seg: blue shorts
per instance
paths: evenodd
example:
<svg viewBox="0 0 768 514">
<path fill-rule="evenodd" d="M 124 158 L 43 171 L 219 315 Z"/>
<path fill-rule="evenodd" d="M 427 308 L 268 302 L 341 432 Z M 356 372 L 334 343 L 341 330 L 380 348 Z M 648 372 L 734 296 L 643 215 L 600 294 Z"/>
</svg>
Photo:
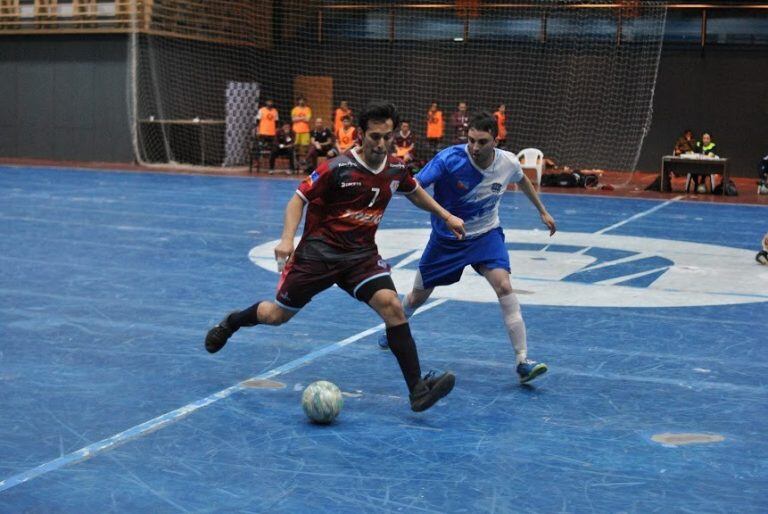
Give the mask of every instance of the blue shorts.
<svg viewBox="0 0 768 514">
<path fill-rule="evenodd" d="M 510 267 L 508 252 L 502 227 L 498 227 L 478 237 L 464 240 L 451 240 L 438 238 L 433 232 L 420 260 L 419 267 L 424 288 L 428 289 L 436 286 L 452 284 L 459 281 L 466 266 L 470 265 L 479 273 L 478 266 L 482 265 L 490 269 L 504 269 L 509 273 Z"/>
</svg>

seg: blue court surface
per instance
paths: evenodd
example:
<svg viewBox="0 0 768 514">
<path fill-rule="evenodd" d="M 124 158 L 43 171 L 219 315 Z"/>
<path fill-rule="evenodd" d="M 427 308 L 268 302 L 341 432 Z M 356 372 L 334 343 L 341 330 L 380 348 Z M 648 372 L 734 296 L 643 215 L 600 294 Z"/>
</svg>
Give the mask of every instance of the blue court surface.
<svg viewBox="0 0 768 514">
<path fill-rule="evenodd" d="M 768 512 L 768 337 L 768 269 L 753 261 L 768 222 L 765 207 L 549 194 L 542 195 L 560 230 L 550 239 L 532 206 L 521 193 L 506 194 L 501 212 L 513 266 L 512 281 L 523 304 L 531 358 L 548 363 L 550 372 L 526 387 L 517 383 L 512 352 L 493 293 L 469 268 L 459 285 L 437 290 L 429 304 L 411 320 L 423 367 L 454 370 L 458 381 L 454 392 L 426 413 L 410 412 L 405 385 L 393 355 L 375 345 L 383 326 L 373 312 L 335 287 L 320 295 L 287 325 L 242 329 L 221 352 L 211 356 L 202 348 L 205 331 L 230 310 L 273 297 L 278 277 L 271 251 L 282 231 L 282 211 L 297 181 L 10 167 L 0 167 L 0 512 L 91 513 L 114 512 L 641 512 Z M 379 231 L 379 245 L 401 292 L 408 289 L 429 230 L 428 216 L 399 196 L 392 201 Z M 334 425 L 309 424 L 299 405 L 302 388 L 319 378 L 332 381 L 344 390 L 345 407 Z"/>
</svg>

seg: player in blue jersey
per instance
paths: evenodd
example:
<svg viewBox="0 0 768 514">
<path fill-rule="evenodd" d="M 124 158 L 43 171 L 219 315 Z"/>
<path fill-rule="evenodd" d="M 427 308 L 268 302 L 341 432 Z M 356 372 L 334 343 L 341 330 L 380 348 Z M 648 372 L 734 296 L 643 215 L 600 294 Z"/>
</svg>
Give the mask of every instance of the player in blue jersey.
<svg viewBox="0 0 768 514">
<path fill-rule="evenodd" d="M 528 382 L 547 371 L 547 365 L 527 359 L 526 328 L 521 314 L 520 305 L 510 283 L 510 262 L 498 214 L 499 203 L 509 183 L 516 183 L 538 210 L 542 221 L 549 229 L 551 236 L 556 232 L 556 224 L 542 203 L 532 183 L 523 173 L 515 154 L 496 148 L 497 122 L 491 113 L 479 113 L 471 119 L 468 129 L 468 143 L 452 146 L 438 153 L 416 177 L 423 188 L 434 185 L 434 198 L 452 214 L 465 220 L 466 237 L 461 240 L 457 239 L 441 219 L 433 215 L 430 239 L 422 255 L 413 288 L 402 303 L 407 317 L 426 301 L 436 286 L 452 284 L 459 281 L 465 266 L 470 265 L 487 280 L 497 295 L 505 325 L 516 354 L 516 370 L 522 383 Z M 387 347 L 386 334 L 379 339 L 379 346 Z"/>
</svg>

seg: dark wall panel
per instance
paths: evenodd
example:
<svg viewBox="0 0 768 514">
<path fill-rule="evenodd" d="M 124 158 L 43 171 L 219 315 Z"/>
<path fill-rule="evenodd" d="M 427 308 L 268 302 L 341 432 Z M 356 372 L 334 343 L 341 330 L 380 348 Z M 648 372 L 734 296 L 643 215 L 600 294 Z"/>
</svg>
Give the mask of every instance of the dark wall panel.
<svg viewBox="0 0 768 514">
<path fill-rule="evenodd" d="M 662 155 L 670 153 L 678 136 L 687 128 L 692 129 L 698 138 L 702 131 L 709 131 L 720 148 L 720 155 L 729 158 L 732 173 L 737 176 L 755 176 L 759 160 L 768 152 L 768 50 L 722 48 L 707 48 L 705 52 L 669 49 L 663 52 L 655 94 L 653 122 L 643 148 L 638 166 L 639 170 L 658 170 Z"/>
<path fill-rule="evenodd" d="M 121 36 L 48 37 L 0 37 L 0 137 L 0 156 L 71 160 L 129 162 L 133 160 L 130 139 L 126 99 L 127 39 Z"/>
</svg>

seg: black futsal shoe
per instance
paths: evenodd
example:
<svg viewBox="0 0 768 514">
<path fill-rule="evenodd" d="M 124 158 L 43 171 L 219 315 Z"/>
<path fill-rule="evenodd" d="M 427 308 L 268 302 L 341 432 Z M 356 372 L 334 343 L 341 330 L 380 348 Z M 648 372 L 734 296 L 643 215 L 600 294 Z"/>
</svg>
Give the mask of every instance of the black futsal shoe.
<svg viewBox="0 0 768 514">
<path fill-rule="evenodd" d="M 233 313 L 230 313 L 220 322 L 209 330 L 205 339 L 205 348 L 210 353 L 215 353 L 222 349 L 235 331 L 229 326 L 228 322 L 229 316 Z"/>
<path fill-rule="evenodd" d="M 439 400 L 449 394 L 455 385 L 455 377 L 452 373 L 448 372 L 437 375 L 435 371 L 430 371 L 417 384 L 409 396 L 412 410 L 416 412 L 420 412 L 428 409 L 432 406 Z"/>
</svg>

